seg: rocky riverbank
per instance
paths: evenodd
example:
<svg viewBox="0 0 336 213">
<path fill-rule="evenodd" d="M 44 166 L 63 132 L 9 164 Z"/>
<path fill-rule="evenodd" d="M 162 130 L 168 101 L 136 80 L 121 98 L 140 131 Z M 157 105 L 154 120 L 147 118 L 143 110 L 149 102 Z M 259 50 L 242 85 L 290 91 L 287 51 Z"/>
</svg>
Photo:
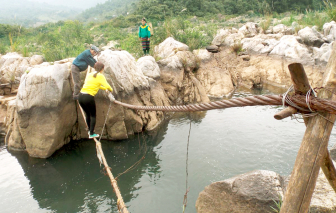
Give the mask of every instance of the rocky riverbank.
<svg viewBox="0 0 336 213">
<path fill-rule="evenodd" d="M 291 83 L 287 65 L 297 61 L 303 64 L 312 87 L 321 86 L 325 66 L 329 58 L 336 35 L 336 22 L 325 23 L 322 34 L 314 28 L 305 28 L 295 33 L 294 27 L 290 28 L 280 25 L 263 32 L 256 23 L 247 23 L 239 29 L 221 29 L 208 49 L 190 51 L 188 46 L 169 37 L 154 49 L 155 55 L 143 57 L 137 60 L 126 51 L 113 51 L 106 48 L 98 58 L 105 64 L 105 75 L 108 81 L 113 87 L 116 99 L 129 104 L 149 106 L 154 105 L 176 105 L 203 102 L 208 102 L 210 97 L 220 98 L 229 97 L 238 86 L 261 88 L 265 83 L 287 88 Z M 27 151 L 31 157 L 47 158 L 64 145 L 72 140 L 87 138 L 85 125 L 75 101 L 71 99 L 72 89 L 70 68 L 73 58 L 52 63 L 44 62 L 42 56 L 23 57 L 15 53 L 10 53 L 0 58 L 0 83 L 18 83 L 17 94 L 15 99 L 6 103 L 7 113 L 5 119 L 6 133 L 6 143 L 9 149 Z M 201 193 L 196 205 L 199 212 L 222 212 L 234 206 L 233 212 L 265 212 L 256 209 L 268 209 L 284 192 L 286 185 L 285 178 L 273 172 L 265 171 L 256 171 L 210 185 Z M 96 95 L 98 121 L 96 127 L 96 132 L 101 132 L 106 117 L 106 124 L 102 137 L 111 140 L 127 139 L 132 134 L 146 130 L 150 131 L 158 127 L 166 117 L 162 112 L 137 112 L 112 104 L 112 110 L 106 115 L 110 104 L 104 93 L 100 92 Z M 335 208 L 335 201 L 331 198 L 332 205 L 321 202 L 317 204 L 320 209 L 327 208 L 326 213 Z M 317 199 L 321 200 L 323 196 L 329 199 L 332 195 L 323 194 Z M 322 186 L 323 193 L 334 193 L 327 189 Z M 241 46 L 242 52 L 234 51 L 236 46 Z M 82 72 L 81 77 L 83 82 L 87 72 Z M 314 210 L 315 201 L 312 201 L 312 211 L 319 212 Z"/>
<path fill-rule="evenodd" d="M 105 75 L 114 89 L 116 98 L 124 102 L 137 105 L 175 105 L 209 101 L 209 97 L 221 98 L 230 96 L 238 86 L 259 87 L 266 83 L 287 88 L 290 83 L 287 65 L 293 62 L 303 63 L 312 87 L 320 86 L 325 65 L 330 56 L 332 44 L 336 36 L 336 22 L 325 23 L 323 34 L 317 32 L 315 28 L 304 28 L 295 35 L 295 31 L 282 25 L 276 26 L 264 33 L 256 23 L 249 22 L 239 29 L 221 29 L 212 42 L 216 50 L 210 52 L 204 49 L 190 52 L 188 46 L 169 37 L 155 48 L 155 57 L 146 56 L 137 60 L 126 51 L 113 51 L 109 49 L 104 50 L 99 58 L 105 65 Z M 16 99 L 8 103 L 8 113 L 6 121 L 7 131 L 6 141 L 9 149 L 26 150 L 31 156 L 44 158 L 49 156 L 69 141 L 87 137 L 84 124 L 75 102 L 71 100 L 70 66 L 73 59 L 67 59 L 53 63 L 43 62 L 42 56 L 34 56 L 30 58 L 23 57 L 15 53 L 10 53 L 0 58 L 0 83 L 6 83 L 16 81 L 20 82 Z M 146 130 L 151 130 L 157 127 L 164 118 L 164 114 L 160 112 L 136 112 L 114 105 L 108 117 L 104 135 L 105 139 L 126 139 L 129 135 Z M 99 93 L 97 97 L 98 115 L 97 131 L 101 132 L 103 123 L 109 104 L 103 93 Z M 233 51 L 234 45 L 241 45 L 243 51 L 239 54 Z M 86 72 L 82 72 L 82 80 L 84 80 Z"/>
</svg>

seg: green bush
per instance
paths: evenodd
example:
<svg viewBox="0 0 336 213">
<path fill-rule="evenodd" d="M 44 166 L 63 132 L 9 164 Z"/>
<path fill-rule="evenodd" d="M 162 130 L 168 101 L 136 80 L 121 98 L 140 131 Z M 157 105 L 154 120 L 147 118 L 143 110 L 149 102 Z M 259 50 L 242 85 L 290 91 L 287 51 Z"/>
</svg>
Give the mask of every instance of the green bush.
<svg viewBox="0 0 336 213">
<path fill-rule="evenodd" d="M 326 12 L 329 17 L 331 20 L 336 21 L 336 7 L 333 7 L 333 5 L 330 1 L 326 0 L 325 2 L 324 0 L 324 3 L 326 7 Z"/>
<path fill-rule="evenodd" d="M 302 18 L 302 19 L 298 21 L 299 24 L 305 26 L 317 26 L 319 31 L 321 31 L 323 28 L 324 23 L 329 22 L 331 21 L 329 17 L 325 14 L 327 13 L 320 13 L 316 11 L 314 11 L 306 10 L 306 12 Z"/>
</svg>

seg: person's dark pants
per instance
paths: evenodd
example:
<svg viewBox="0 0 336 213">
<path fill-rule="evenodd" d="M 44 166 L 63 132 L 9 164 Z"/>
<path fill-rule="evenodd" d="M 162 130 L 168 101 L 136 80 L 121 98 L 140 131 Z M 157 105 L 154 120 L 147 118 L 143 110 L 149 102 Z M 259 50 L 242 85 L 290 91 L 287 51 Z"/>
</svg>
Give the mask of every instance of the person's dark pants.
<svg viewBox="0 0 336 213">
<path fill-rule="evenodd" d="M 96 108 L 94 96 L 87 94 L 79 93 L 78 100 L 80 105 L 83 109 L 86 115 L 86 122 L 88 127 L 90 131 L 90 135 L 93 135 L 96 122 Z"/>
<path fill-rule="evenodd" d="M 78 67 L 76 65 L 72 64 L 71 69 L 72 76 L 74 84 L 74 86 L 73 99 L 76 100 L 78 99 L 78 96 L 80 92 L 81 88 L 80 71 Z"/>
</svg>

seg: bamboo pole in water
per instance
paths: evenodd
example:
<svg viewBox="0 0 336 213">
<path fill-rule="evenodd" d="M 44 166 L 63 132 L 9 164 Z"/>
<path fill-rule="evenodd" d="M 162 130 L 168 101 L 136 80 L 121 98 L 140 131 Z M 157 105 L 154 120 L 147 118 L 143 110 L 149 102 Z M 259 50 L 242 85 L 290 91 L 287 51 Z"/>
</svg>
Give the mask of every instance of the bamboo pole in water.
<svg viewBox="0 0 336 213">
<path fill-rule="evenodd" d="M 96 144 L 97 156 L 100 162 L 104 164 L 104 168 L 106 171 L 110 179 L 111 183 L 112 186 L 117 197 L 117 206 L 120 213 L 129 213 L 129 212 L 126 207 L 119 189 L 117 182 L 114 177 L 104 155 L 104 153 L 102 149 L 101 142 L 99 141 L 95 138 L 93 138 Z M 85 114 L 79 103 L 77 99 L 77 105 L 80 110 L 85 123 L 86 123 Z M 73 85 L 74 85 L 74 82 L 71 73 L 71 77 Z M 89 73 L 91 68 L 89 68 L 86 75 Z"/>
<path fill-rule="evenodd" d="M 293 171 L 285 195 L 283 204 L 279 213 L 304 213 L 308 212 L 312 196 L 316 183 L 319 170 L 325 158 L 327 148 L 330 135 L 336 116 L 328 113 L 321 113 L 317 116 L 308 119 L 306 131 L 295 162 Z M 328 63 L 323 82 L 323 86 L 331 88 L 333 91 L 336 87 L 336 42 L 333 46 L 333 50 Z M 335 100 L 336 96 L 324 91 L 320 93 L 318 97 Z"/>
</svg>

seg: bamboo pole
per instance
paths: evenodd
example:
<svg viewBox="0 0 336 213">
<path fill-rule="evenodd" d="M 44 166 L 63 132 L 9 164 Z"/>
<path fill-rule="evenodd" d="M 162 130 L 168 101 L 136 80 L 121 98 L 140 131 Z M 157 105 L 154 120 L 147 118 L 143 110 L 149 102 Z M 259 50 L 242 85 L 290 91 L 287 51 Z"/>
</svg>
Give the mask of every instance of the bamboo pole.
<svg viewBox="0 0 336 213">
<path fill-rule="evenodd" d="M 316 183 L 319 170 L 324 159 L 327 148 L 330 135 L 336 116 L 328 113 L 320 113 L 321 116 L 316 116 L 308 120 L 306 131 L 294 165 L 294 168 L 285 195 L 283 204 L 279 213 L 307 213 L 309 209 L 311 199 Z M 328 63 L 325 74 L 323 84 L 324 87 L 328 86 L 330 88 L 334 90 L 336 86 L 334 82 L 336 82 L 336 45 L 334 42 L 333 50 Z M 336 97 L 325 91 L 319 93 L 319 97 L 323 98 L 336 100 Z"/>
<path fill-rule="evenodd" d="M 101 164 L 102 162 L 103 164 L 105 169 L 110 179 L 111 183 L 112 186 L 117 197 L 117 203 L 118 211 L 121 213 L 129 213 L 129 212 L 126 207 L 121 194 L 119 188 L 115 179 L 107 162 L 102 149 L 101 142 L 99 141 L 95 138 L 93 138 L 96 144 L 97 156 Z M 76 102 L 79 109 L 80 109 L 84 122 L 86 123 L 85 114 L 78 101 L 78 99 Z M 89 68 L 85 76 L 87 76 L 90 71 Z M 71 73 L 72 84 L 74 85 L 73 79 Z"/>
</svg>

